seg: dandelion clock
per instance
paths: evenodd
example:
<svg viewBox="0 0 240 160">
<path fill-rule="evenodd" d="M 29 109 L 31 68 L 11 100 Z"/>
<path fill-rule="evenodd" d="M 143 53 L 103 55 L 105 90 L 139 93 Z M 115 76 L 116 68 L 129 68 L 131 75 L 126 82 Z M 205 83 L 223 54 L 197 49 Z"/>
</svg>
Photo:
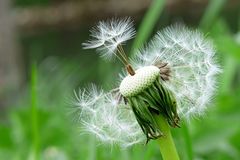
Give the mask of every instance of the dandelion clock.
<svg viewBox="0 0 240 160">
<path fill-rule="evenodd" d="M 214 55 L 215 51 L 211 42 L 205 38 L 203 34 L 196 30 L 189 29 L 183 25 L 175 25 L 168 27 L 157 33 L 146 47 L 140 50 L 132 57 L 127 56 L 124 50 L 123 46 L 126 42 L 134 37 L 136 32 L 133 27 L 133 22 L 128 18 L 123 19 L 113 19 L 105 22 L 101 21 L 98 25 L 91 30 L 91 39 L 82 45 L 86 49 L 91 49 L 96 48 L 98 53 L 104 58 L 110 60 L 116 57 L 125 67 L 126 75 L 120 75 L 121 81 L 115 88 L 108 92 L 104 91 L 99 87 L 92 85 L 75 93 L 76 99 L 75 105 L 78 118 L 85 131 L 92 133 L 102 142 L 110 144 L 117 144 L 123 147 L 128 147 L 137 144 L 145 144 L 150 140 L 158 140 L 162 156 L 164 160 L 175 160 L 179 159 L 170 131 L 170 127 L 176 128 L 180 126 L 181 119 L 189 119 L 193 117 L 202 115 L 206 109 L 214 93 L 216 86 L 216 76 L 220 71 L 219 67 L 216 63 Z"/>
</svg>

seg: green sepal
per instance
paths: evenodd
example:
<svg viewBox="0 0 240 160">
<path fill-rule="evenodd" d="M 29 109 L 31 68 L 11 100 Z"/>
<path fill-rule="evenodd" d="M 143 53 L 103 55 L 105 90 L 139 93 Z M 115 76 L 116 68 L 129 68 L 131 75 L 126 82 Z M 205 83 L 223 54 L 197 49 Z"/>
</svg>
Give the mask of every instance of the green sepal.
<svg viewBox="0 0 240 160">
<path fill-rule="evenodd" d="M 135 116 L 140 126 L 147 138 L 147 141 L 151 139 L 155 139 L 163 135 L 158 125 L 153 115 L 159 115 L 159 114 L 163 115 L 166 119 L 170 126 L 174 127 L 179 126 L 179 118 L 177 112 L 177 106 L 175 98 L 172 92 L 164 86 L 161 82 L 160 78 L 157 78 L 155 82 L 147 88 L 137 95 L 128 97 L 125 97 L 127 100 L 130 106 L 131 106 Z"/>
</svg>

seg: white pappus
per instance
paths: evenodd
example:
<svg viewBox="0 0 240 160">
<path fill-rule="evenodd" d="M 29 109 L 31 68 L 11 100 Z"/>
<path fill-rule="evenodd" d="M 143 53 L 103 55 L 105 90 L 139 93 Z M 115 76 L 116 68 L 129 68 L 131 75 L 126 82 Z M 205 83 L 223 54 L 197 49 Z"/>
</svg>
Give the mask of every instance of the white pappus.
<svg viewBox="0 0 240 160">
<path fill-rule="evenodd" d="M 129 61 L 124 52 L 121 45 L 135 36 L 135 31 L 133 27 L 133 22 L 128 18 L 121 20 L 115 19 L 105 22 L 99 22 L 98 26 L 91 31 L 93 39 L 83 44 L 84 48 L 97 48 L 100 52 L 102 56 L 109 59 L 116 55 L 125 65 L 132 64 L 135 69 L 147 66 L 156 65 L 160 63 L 168 66 L 166 73 L 167 77 L 163 77 L 162 83 L 172 92 L 176 99 L 177 108 L 180 118 L 188 119 L 193 116 L 201 115 L 206 109 L 214 93 L 216 86 L 216 76 L 220 71 L 220 67 L 218 66 L 214 57 L 215 51 L 212 43 L 203 36 L 199 31 L 190 29 L 180 24 L 175 25 L 166 28 L 156 34 L 151 42 L 145 48 L 141 50 Z M 85 131 L 95 134 L 103 143 L 117 144 L 126 147 L 134 144 L 146 142 L 146 138 L 137 121 L 129 104 L 124 102 L 124 98 L 120 94 L 118 89 L 105 93 L 94 86 L 87 90 L 80 91 L 76 96 L 77 101 L 74 105 L 77 107 L 79 119 Z"/>
<path fill-rule="evenodd" d="M 197 116 L 203 114 L 214 93 L 216 86 L 216 75 L 221 71 L 220 67 L 216 64 L 215 53 L 215 49 L 211 41 L 205 38 L 204 35 L 197 30 L 193 30 L 186 27 L 182 24 L 178 24 L 168 27 L 157 33 L 151 42 L 146 48 L 141 50 L 132 60 L 132 62 L 137 68 L 145 66 L 153 65 L 159 61 L 167 63 L 171 71 L 170 77 L 168 81 L 164 81 L 166 86 L 173 92 L 176 97 L 178 106 L 178 111 L 181 117 L 189 118 L 196 115 Z"/>
<path fill-rule="evenodd" d="M 82 124 L 81 128 L 85 131 L 89 133 L 93 133 L 98 139 L 105 143 L 115 144 L 119 144 L 123 147 L 127 147 L 135 144 L 140 143 L 145 141 L 145 137 L 132 112 L 129 106 L 125 105 L 123 102 L 119 103 L 112 93 L 105 93 L 102 89 L 98 89 L 95 85 L 91 85 L 87 90 L 80 91 L 77 95 L 75 91 L 75 96 L 77 100 L 74 104 L 79 122 Z"/>
<path fill-rule="evenodd" d="M 82 44 L 84 49 L 88 49 L 95 48 L 100 52 L 101 56 L 105 58 L 106 59 L 113 59 L 116 54 L 117 48 L 119 44 L 123 44 L 128 40 L 132 39 L 135 35 L 135 31 L 133 27 L 133 23 L 130 18 L 120 19 L 116 19 L 116 18 L 109 21 L 103 22 L 105 21 L 100 21 L 97 26 L 92 28 L 91 33 L 91 35 L 92 39 Z"/>
</svg>

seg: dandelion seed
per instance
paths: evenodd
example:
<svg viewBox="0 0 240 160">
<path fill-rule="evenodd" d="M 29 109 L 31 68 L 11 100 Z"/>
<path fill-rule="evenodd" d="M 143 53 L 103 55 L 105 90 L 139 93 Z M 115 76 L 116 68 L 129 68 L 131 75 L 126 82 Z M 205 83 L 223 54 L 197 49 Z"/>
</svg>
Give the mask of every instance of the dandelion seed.
<svg viewBox="0 0 240 160">
<path fill-rule="evenodd" d="M 123 19 L 114 19 L 105 22 L 101 21 L 96 27 L 91 30 L 91 37 L 94 38 L 90 40 L 85 43 L 81 44 L 83 45 L 85 49 L 96 48 L 100 52 L 103 57 L 107 59 L 111 59 L 116 56 L 116 51 L 118 50 L 118 46 L 123 44 L 128 40 L 132 39 L 135 35 L 135 31 L 133 27 L 133 23 L 130 18 L 127 18 Z"/>
</svg>

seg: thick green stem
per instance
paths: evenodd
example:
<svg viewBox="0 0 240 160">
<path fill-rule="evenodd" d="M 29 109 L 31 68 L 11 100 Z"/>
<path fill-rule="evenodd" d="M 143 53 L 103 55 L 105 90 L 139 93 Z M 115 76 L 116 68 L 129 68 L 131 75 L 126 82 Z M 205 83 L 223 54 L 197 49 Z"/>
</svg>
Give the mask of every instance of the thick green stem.
<svg viewBox="0 0 240 160">
<path fill-rule="evenodd" d="M 158 143 L 160 147 L 160 150 L 163 160 L 180 160 L 171 134 L 170 128 L 167 121 L 166 120 L 162 115 L 156 115 L 155 118 L 156 119 L 160 129 L 163 134 L 163 136 L 158 139 Z"/>
</svg>

